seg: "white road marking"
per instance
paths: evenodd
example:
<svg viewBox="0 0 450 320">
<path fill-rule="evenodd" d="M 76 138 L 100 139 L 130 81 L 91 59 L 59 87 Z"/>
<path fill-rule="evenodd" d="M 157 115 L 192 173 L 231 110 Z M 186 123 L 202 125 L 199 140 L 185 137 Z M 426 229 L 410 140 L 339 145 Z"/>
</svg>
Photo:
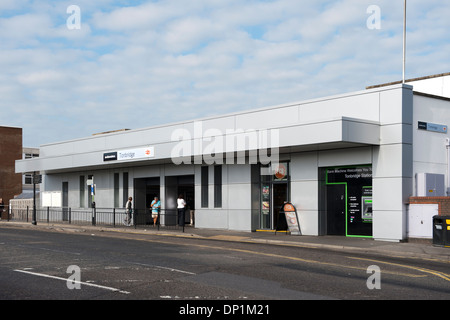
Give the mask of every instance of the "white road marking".
<svg viewBox="0 0 450 320">
<path fill-rule="evenodd" d="M 147 264 L 139 263 L 132 263 L 132 264 L 144 266 L 156 268 L 168 270 L 174 272 L 184 273 L 186 274 L 193 275 L 197 275 L 194 273 L 182 270 L 176 269 L 173 268 L 160 266 Z"/>
<path fill-rule="evenodd" d="M 73 283 L 79 283 L 84 285 L 98 288 L 121 293 L 126 294 L 130 294 L 130 292 L 122 290 L 115 288 L 104 286 L 86 282 L 76 281 L 69 280 L 70 281 Z M 16 269 L 15 272 L 18 272 L 27 274 L 37 276 L 54 279 L 66 281 L 68 281 L 68 280 L 67 278 L 58 277 L 39 273 L 22 270 Z"/>
</svg>

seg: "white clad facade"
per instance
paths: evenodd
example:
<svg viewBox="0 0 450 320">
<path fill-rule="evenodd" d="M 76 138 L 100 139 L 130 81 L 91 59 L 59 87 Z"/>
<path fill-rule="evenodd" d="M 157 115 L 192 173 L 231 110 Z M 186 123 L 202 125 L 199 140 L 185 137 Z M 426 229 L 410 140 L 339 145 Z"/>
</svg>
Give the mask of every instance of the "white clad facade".
<svg viewBox="0 0 450 320">
<path fill-rule="evenodd" d="M 195 204 L 195 227 L 248 231 L 276 228 L 279 217 L 278 206 L 284 201 L 289 201 L 296 207 L 303 235 L 329 235 L 335 217 L 330 213 L 332 188 L 344 190 L 347 197 L 342 203 L 344 224 L 334 230 L 347 236 L 367 236 L 375 239 L 398 241 L 406 237 L 408 198 L 414 194 L 416 172 L 430 172 L 446 174 L 448 167 L 444 142 L 448 134 L 417 131 L 417 121 L 450 123 L 449 101 L 432 96 L 413 94 L 413 86 L 401 84 L 238 113 L 140 129 L 94 136 L 41 146 L 39 158 L 16 161 L 16 172 L 39 171 L 44 174 L 41 192 L 59 192 L 65 182 L 68 189 L 66 205 L 73 208 L 89 206 L 89 193 L 80 184 L 93 176 L 96 186 L 95 201 L 97 207 L 123 207 L 127 194 L 134 197 L 136 206 L 148 206 L 146 197 L 152 192 L 160 196 L 163 211 L 176 208 L 176 199 L 180 190 L 189 194 Z M 279 164 L 285 169 L 286 176 L 262 175 L 267 166 Z M 135 158 L 114 158 L 119 151 L 144 152 Z M 363 205 L 361 199 L 371 207 L 365 218 L 361 220 Z M 363 185 L 356 181 L 361 172 L 367 172 Z M 344 172 L 348 180 L 338 180 L 337 172 Z M 105 155 L 112 156 L 105 161 Z"/>
</svg>

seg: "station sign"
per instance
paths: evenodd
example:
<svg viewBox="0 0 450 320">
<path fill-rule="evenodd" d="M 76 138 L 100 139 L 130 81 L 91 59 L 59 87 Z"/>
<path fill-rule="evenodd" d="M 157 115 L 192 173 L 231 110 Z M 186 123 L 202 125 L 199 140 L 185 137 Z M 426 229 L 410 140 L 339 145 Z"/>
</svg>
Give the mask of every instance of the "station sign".
<svg viewBox="0 0 450 320">
<path fill-rule="evenodd" d="M 446 133 L 448 132 L 448 128 L 446 125 L 430 123 L 421 121 L 419 121 L 418 124 L 418 129 L 428 131 L 442 133 Z"/>
<path fill-rule="evenodd" d="M 41 184 L 42 182 L 42 175 L 40 174 L 33 174 L 32 179 L 33 184 Z"/>
<path fill-rule="evenodd" d="M 118 161 L 138 159 L 153 158 L 155 155 L 154 147 L 144 147 L 140 148 L 130 149 L 125 150 L 103 153 L 103 160 L 104 162 L 113 161 Z"/>
</svg>

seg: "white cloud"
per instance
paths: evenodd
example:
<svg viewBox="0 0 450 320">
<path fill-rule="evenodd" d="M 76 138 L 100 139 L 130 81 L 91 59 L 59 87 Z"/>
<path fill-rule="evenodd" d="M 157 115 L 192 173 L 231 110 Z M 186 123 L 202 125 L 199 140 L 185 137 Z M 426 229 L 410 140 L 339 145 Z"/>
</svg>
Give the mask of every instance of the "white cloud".
<svg viewBox="0 0 450 320">
<path fill-rule="evenodd" d="M 64 75 L 57 71 L 50 70 L 46 70 L 48 71 L 34 72 L 18 76 L 18 80 L 19 84 L 26 85 L 46 84 L 51 83 L 59 82 L 63 79 Z"/>
<path fill-rule="evenodd" d="M 51 27 L 51 21 L 49 17 L 45 15 L 37 14 L 25 14 L 21 15 L 13 16 L 12 17 L 0 19 L 0 30 L 3 30 L 2 35 L 3 39 L 8 40 L 23 41 L 24 39 L 38 41 L 34 38 L 44 35 L 46 30 Z"/>
<path fill-rule="evenodd" d="M 28 1 L 26 0 L 2 0 L 0 3 L 0 12 L 15 10 L 22 8 L 27 5 L 28 5 Z"/>
<path fill-rule="evenodd" d="M 99 11 L 93 14 L 93 20 L 96 27 L 101 29 L 118 32 L 125 32 L 155 28 L 160 24 L 164 24 L 174 18 L 190 14 L 185 9 L 190 7 L 185 5 L 187 3 L 176 3 L 176 1 L 162 1 L 160 2 L 150 2 L 135 6 L 116 8 L 110 11 L 104 11 L 100 9 Z"/>
<path fill-rule="evenodd" d="M 73 3 L 48 1 L 22 2 L 20 8 L 12 2 L 2 2 L 3 8 L 9 8 L 5 15 L 0 12 L 0 32 L 0 108 L 2 112 L 2 125 L 23 126 L 26 145 L 34 145 L 86 136 L 96 132 L 122 128 L 136 128 L 294 101 L 336 93 L 362 89 L 367 85 L 398 80 L 401 76 L 401 60 L 402 4 L 385 0 L 298 1 L 294 0 L 200 0 L 188 2 L 180 0 L 150 1 L 124 7 L 114 0 L 77 0 L 82 15 L 81 30 L 68 30 L 65 25 L 67 17 L 66 8 Z M 408 63 L 408 77 L 449 71 L 448 52 L 450 5 L 442 1 L 433 0 L 426 2 L 412 2 L 409 8 Z M 380 6 L 382 17 L 381 30 L 370 30 L 366 28 L 367 7 L 373 4 Z"/>
</svg>

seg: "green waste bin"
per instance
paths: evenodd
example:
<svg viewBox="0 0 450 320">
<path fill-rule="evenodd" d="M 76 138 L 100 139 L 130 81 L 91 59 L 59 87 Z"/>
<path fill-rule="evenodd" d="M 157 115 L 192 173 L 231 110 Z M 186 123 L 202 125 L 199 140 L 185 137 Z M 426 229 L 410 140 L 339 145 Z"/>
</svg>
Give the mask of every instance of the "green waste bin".
<svg viewBox="0 0 450 320">
<path fill-rule="evenodd" d="M 438 246 L 450 247 L 450 216 L 433 216 L 433 245 Z"/>
</svg>

